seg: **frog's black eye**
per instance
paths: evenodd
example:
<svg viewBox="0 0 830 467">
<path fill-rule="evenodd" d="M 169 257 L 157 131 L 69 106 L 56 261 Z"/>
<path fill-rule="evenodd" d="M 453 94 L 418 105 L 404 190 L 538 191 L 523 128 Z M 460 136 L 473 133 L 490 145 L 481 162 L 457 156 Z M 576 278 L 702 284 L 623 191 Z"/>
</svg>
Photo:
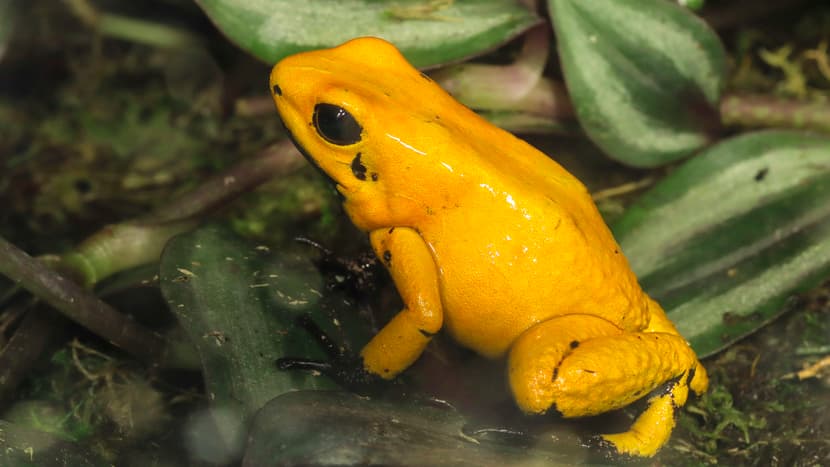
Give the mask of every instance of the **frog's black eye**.
<svg viewBox="0 0 830 467">
<path fill-rule="evenodd" d="M 341 107 L 331 104 L 320 103 L 315 106 L 313 116 L 313 123 L 319 135 L 329 142 L 333 144 L 344 146 L 356 143 L 361 140 L 362 127 L 360 125 L 350 113 Z"/>
</svg>

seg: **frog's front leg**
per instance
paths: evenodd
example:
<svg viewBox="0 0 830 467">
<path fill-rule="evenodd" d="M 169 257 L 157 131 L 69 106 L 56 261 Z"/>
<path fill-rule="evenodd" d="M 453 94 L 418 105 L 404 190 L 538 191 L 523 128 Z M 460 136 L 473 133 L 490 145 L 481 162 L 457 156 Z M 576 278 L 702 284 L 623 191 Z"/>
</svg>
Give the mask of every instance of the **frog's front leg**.
<svg viewBox="0 0 830 467">
<path fill-rule="evenodd" d="M 432 255 L 427 245 L 417 232 L 409 228 L 400 227 L 377 230 L 370 233 L 370 239 L 373 249 L 390 273 L 404 304 L 404 308 L 387 324 L 372 339 L 361 351 L 365 369 L 369 372 L 380 376 L 385 379 L 391 379 L 408 367 L 420 356 L 434 334 L 440 330 L 443 322 L 443 315 L 438 282 L 438 272 Z"/>
<path fill-rule="evenodd" d="M 553 410 L 565 417 L 589 416 L 624 407 L 650 393 L 647 409 L 637 418 L 630 430 L 624 433 L 601 435 L 600 440 L 618 453 L 636 456 L 652 456 L 668 439 L 674 426 L 675 411 L 686 403 L 689 387 L 699 394 L 705 391 L 708 381 L 706 374 L 692 350 L 681 336 L 666 332 L 626 332 L 610 322 L 593 315 L 574 314 L 559 316 L 538 324 L 521 335 L 510 349 L 508 370 L 511 388 L 519 407 L 526 412 L 539 414 Z"/>
</svg>

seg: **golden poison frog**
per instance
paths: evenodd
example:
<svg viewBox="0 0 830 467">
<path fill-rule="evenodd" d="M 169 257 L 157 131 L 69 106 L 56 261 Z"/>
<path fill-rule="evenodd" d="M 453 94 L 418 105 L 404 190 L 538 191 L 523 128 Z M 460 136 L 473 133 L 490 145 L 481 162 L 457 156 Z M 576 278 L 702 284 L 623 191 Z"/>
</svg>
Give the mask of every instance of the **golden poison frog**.
<svg viewBox="0 0 830 467">
<path fill-rule="evenodd" d="M 357 357 L 358 371 L 390 380 L 417 360 L 433 336 L 442 329 L 462 345 L 490 358 L 506 358 L 508 383 L 519 409 L 529 414 L 558 413 L 565 417 L 589 416 L 617 409 L 645 397 L 648 405 L 627 432 L 599 435 L 600 444 L 626 456 L 653 456 L 668 439 L 675 424 L 675 412 L 686 403 L 690 389 L 700 395 L 709 385 L 704 367 L 657 303 L 645 294 L 583 184 L 553 160 L 511 134 L 491 124 L 455 100 L 437 84 L 410 65 L 394 46 L 378 38 L 357 38 L 338 47 L 291 55 L 277 64 L 270 75 L 270 87 L 281 119 L 300 150 L 335 183 L 349 217 L 358 228 L 368 233 L 372 248 L 390 273 L 404 304 L 403 309 L 370 340 Z"/>
</svg>

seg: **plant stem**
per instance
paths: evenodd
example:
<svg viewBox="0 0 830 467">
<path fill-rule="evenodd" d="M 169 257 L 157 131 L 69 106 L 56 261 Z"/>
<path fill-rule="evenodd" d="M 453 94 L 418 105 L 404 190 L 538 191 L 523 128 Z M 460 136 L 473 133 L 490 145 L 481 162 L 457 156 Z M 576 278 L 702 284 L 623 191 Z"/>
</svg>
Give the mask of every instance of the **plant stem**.
<svg viewBox="0 0 830 467">
<path fill-rule="evenodd" d="M 203 183 L 192 191 L 183 195 L 167 205 L 162 206 L 139 221 L 150 223 L 163 223 L 177 221 L 204 214 L 250 190 L 273 177 L 287 174 L 304 166 L 306 162 L 290 141 L 284 140 L 264 149 L 252 158 L 243 160 L 235 166 Z"/>
<path fill-rule="evenodd" d="M 0 237 L 0 272 L 74 321 L 140 359 L 153 363 L 160 362 L 166 350 L 166 342 L 163 337 L 130 319 L 96 297 L 93 293 L 54 271 L 41 262 Z"/>
<path fill-rule="evenodd" d="M 722 123 L 728 126 L 788 128 L 813 130 L 825 132 L 830 132 L 830 105 L 824 103 L 786 99 L 768 95 L 733 94 L 724 96 L 720 104 L 720 111 Z"/>
<path fill-rule="evenodd" d="M 15 390 L 31 369 L 34 361 L 42 354 L 63 328 L 54 324 L 56 318 L 61 319 L 51 310 L 36 307 L 27 312 L 6 345 L 0 351 L 0 406 L 12 399 L 15 395 Z"/>
<path fill-rule="evenodd" d="M 142 218 L 104 227 L 72 250 L 62 255 L 57 268 L 72 279 L 88 288 L 117 272 L 136 267 L 158 260 L 165 245 L 171 237 L 195 227 L 200 219 L 221 205 L 254 188 L 260 184 L 276 176 L 284 175 L 303 166 L 306 162 L 289 141 L 283 141 L 266 148 L 253 158 L 245 159 L 230 169 L 208 180 L 193 190 L 160 207 Z"/>
<path fill-rule="evenodd" d="M 66 4 L 74 15 L 91 28 L 95 28 L 103 35 L 137 43 L 142 43 L 152 46 L 168 48 L 182 48 L 193 47 L 202 41 L 200 37 L 184 29 L 160 23 L 99 11 L 89 0 L 67 0 Z"/>
</svg>

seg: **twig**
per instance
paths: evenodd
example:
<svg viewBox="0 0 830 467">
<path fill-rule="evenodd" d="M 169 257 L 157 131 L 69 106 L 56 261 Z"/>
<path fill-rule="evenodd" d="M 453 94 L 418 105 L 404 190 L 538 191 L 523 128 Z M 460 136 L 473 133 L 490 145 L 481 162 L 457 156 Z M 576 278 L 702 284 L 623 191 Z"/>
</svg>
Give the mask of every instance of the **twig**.
<svg viewBox="0 0 830 467">
<path fill-rule="evenodd" d="M 724 125 L 737 125 L 747 127 L 769 127 L 807 129 L 830 132 L 830 106 L 826 103 L 787 99 L 766 95 L 732 94 L 724 97 L 721 102 L 720 107 L 721 118 Z"/>
<path fill-rule="evenodd" d="M 830 356 L 826 356 L 818 361 L 795 373 L 789 373 L 782 376 L 782 379 L 792 379 L 797 377 L 798 380 L 805 380 L 805 379 L 817 377 L 823 369 L 830 367 Z"/>
<path fill-rule="evenodd" d="M 160 361 L 166 349 L 166 341 L 158 334 L 133 321 L 96 297 L 94 294 L 49 268 L 41 262 L 33 258 L 0 236 L 0 273 L 5 275 L 66 316 L 131 354 L 143 360 L 155 363 Z"/>
<path fill-rule="evenodd" d="M 598 201 L 623 195 L 646 187 L 654 183 L 654 179 L 651 177 L 647 177 L 642 179 L 606 189 L 600 190 L 592 194 L 593 201 Z"/>
<path fill-rule="evenodd" d="M 56 336 L 62 332 L 62 327 L 54 325 L 55 321 L 60 318 L 54 311 L 39 307 L 26 312 L 20 324 L 6 345 L 0 351 L 0 404 L 3 404 L 15 396 L 16 388 L 31 369 L 35 360 L 43 353 L 52 341 L 56 340 Z"/>
<path fill-rule="evenodd" d="M 264 149 L 254 157 L 243 161 L 223 173 L 208 180 L 192 191 L 183 195 L 169 204 L 159 208 L 147 216 L 140 219 L 141 222 L 162 223 L 186 219 L 206 213 L 276 176 L 284 175 L 304 166 L 306 162 L 290 141 L 285 140 Z"/>
</svg>

